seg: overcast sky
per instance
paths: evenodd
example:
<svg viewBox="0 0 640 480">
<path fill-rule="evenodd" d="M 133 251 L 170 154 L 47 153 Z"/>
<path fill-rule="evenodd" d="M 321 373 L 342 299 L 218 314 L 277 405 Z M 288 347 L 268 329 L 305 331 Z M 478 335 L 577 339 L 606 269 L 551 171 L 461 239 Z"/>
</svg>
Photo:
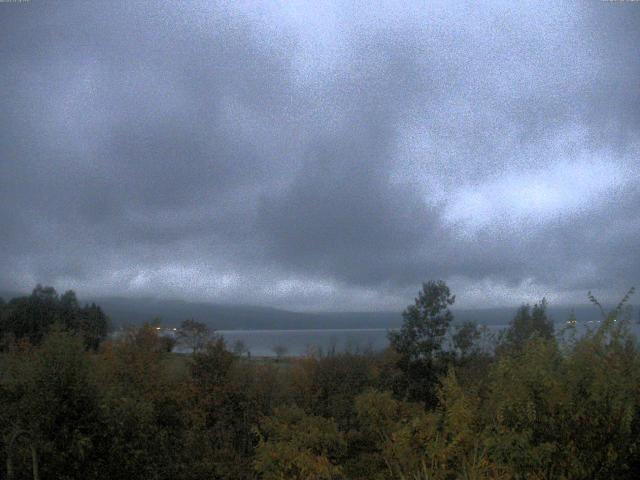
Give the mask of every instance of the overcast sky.
<svg viewBox="0 0 640 480">
<path fill-rule="evenodd" d="M 640 2 L 406 2 L 292 2 L 46 2 L 33 0 L 27 3 L 0 3 L 0 290 L 30 290 L 38 282 L 88 295 L 154 296 L 276 306 L 304 310 L 394 310 L 411 302 L 423 280 L 443 278 L 451 285 L 460 307 L 512 305 L 546 296 L 554 304 L 583 303 L 590 288 L 603 300 L 616 300 L 640 280 Z"/>
</svg>

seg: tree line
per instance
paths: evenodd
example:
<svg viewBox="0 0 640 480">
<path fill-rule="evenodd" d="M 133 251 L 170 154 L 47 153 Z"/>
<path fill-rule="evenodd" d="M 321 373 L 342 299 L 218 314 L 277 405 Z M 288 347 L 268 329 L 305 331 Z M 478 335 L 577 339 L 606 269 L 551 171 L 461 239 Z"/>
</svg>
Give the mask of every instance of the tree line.
<svg viewBox="0 0 640 480">
<path fill-rule="evenodd" d="M 38 284 L 30 296 L 16 297 L 6 303 L 0 297 L 0 337 L 2 341 L 1 348 L 5 349 L 13 343 L 25 341 L 33 345 L 39 344 L 47 335 L 56 322 L 65 330 L 81 337 L 86 349 L 97 350 L 101 342 L 106 338 L 109 327 L 109 320 L 101 308 L 94 303 L 87 305 L 81 306 L 74 291 L 70 290 L 59 296 L 54 287 L 44 287 Z"/>
<path fill-rule="evenodd" d="M 630 330 L 627 297 L 611 312 L 602 311 L 602 323 L 584 334 L 571 322 L 559 333 L 546 313 L 546 301 L 520 307 L 507 330 L 494 337 L 474 323 L 456 324 L 449 308 L 456 300 L 444 282 L 425 282 L 413 303 L 404 310 L 402 328 L 389 334 L 389 347 L 383 351 L 323 352 L 277 362 L 248 358 L 229 349 L 222 338 L 212 335 L 202 342 L 200 335 L 189 355 L 169 353 L 153 323 L 133 328 L 117 338 L 95 337 L 87 323 L 96 322 L 98 307 L 61 308 L 70 302 L 39 286 L 29 300 L 11 301 L 1 306 L 3 343 L 0 384 L 0 427 L 5 478 L 108 479 L 390 479 L 633 479 L 640 475 L 640 350 Z M 31 314 L 27 328 L 17 325 Z M 47 325 L 39 334 L 33 323 Z"/>
</svg>

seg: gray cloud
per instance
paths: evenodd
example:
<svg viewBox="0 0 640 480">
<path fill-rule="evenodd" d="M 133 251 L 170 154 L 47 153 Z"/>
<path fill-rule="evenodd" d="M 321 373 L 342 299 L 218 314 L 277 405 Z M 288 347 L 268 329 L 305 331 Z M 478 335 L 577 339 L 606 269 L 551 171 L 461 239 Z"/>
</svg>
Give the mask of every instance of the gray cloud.
<svg viewBox="0 0 640 480">
<path fill-rule="evenodd" d="M 461 3 L 397 4 L 375 7 L 353 4 L 238 5 L 203 3 L 143 5 L 116 2 L 99 6 L 80 3 L 30 4 L 0 4 L 1 104 L 0 131 L 0 289 L 29 289 L 36 281 L 89 294 L 159 295 L 315 309 L 399 308 L 408 302 L 421 281 L 431 278 L 449 279 L 463 305 L 513 304 L 542 294 L 559 303 L 581 300 L 589 288 L 611 299 L 638 280 L 640 109 L 640 60 L 635 47 L 640 42 L 640 7 L 632 3 L 562 4 Z"/>
</svg>

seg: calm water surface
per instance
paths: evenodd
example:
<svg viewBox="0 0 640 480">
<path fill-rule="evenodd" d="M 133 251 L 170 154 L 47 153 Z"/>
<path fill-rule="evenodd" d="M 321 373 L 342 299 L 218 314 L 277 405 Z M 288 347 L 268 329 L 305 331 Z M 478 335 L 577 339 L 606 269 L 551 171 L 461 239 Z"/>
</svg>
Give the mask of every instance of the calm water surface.
<svg viewBox="0 0 640 480">
<path fill-rule="evenodd" d="M 338 351 L 371 349 L 376 350 L 382 350 L 388 346 L 387 333 L 390 329 L 377 328 L 375 329 L 325 329 L 311 330 L 307 329 L 297 330 L 218 330 L 217 333 L 223 336 L 229 349 L 233 349 L 234 345 L 237 341 L 242 341 L 248 349 L 252 356 L 276 356 L 274 349 L 283 346 L 286 350 L 285 356 L 301 356 L 310 352 L 319 351 L 325 352 L 331 349 Z M 490 337 L 498 334 L 508 325 L 492 325 L 486 327 L 488 335 L 483 341 L 487 348 L 491 340 Z M 594 324 L 578 324 L 576 331 L 578 336 L 588 329 L 598 328 L 596 322 L 590 322 Z M 631 328 L 636 335 L 640 335 L 640 329 L 636 323 Z M 556 334 L 566 325 L 562 324 L 556 324 Z"/>
<path fill-rule="evenodd" d="M 229 348 L 233 349 L 234 344 L 238 341 L 243 341 L 252 356 L 275 356 L 274 348 L 281 346 L 285 348 L 287 356 L 301 356 L 311 351 L 326 350 L 334 348 L 339 351 L 370 348 L 376 350 L 384 349 L 388 345 L 387 334 L 388 329 L 323 329 L 319 330 L 218 330 L 217 333 L 223 336 Z"/>
</svg>

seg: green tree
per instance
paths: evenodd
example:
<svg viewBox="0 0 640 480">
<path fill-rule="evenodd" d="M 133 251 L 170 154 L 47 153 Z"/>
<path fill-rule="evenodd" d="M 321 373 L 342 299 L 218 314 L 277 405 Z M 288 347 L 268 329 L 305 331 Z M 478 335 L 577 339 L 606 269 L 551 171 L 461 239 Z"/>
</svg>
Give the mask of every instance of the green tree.
<svg viewBox="0 0 640 480">
<path fill-rule="evenodd" d="M 76 331 L 82 336 L 86 348 L 93 350 L 97 350 L 101 342 L 107 337 L 109 326 L 109 319 L 100 307 L 93 303 L 81 309 L 79 313 L 79 324 Z"/>
<path fill-rule="evenodd" d="M 354 426 L 355 416 L 354 401 L 355 397 L 374 384 L 374 366 L 375 358 L 369 355 L 347 352 L 322 355 L 312 355 L 293 361 L 290 376 L 292 387 L 290 395 L 294 401 L 308 413 L 328 417 L 333 417 L 341 429 L 348 430 Z"/>
<path fill-rule="evenodd" d="M 369 454 L 365 457 L 370 466 L 369 477 L 384 479 L 397 479 L 410 478 L 413 473 L 419 471 L 423 465 L 430 462 L 426 452 L 428 439 L 432 437 L 430 433 L 434 427 L 429 416 L 419 404 L 397 400 L 390 392 L 382 392 L 370 390 L 356 397 L 355 405 L 362 433 L 368 444 Z"/>
<path fill-rule="evenodd" d="M 478 353 L 478 342 L 482 334 L 481 330 L 475 322 L 466 322 L 460 325 L 456 325 L 455 332 L 452 336 L 453 348 L 461 360 L 466 359 Z"/>
<path fill-rule="evenodd" d="M 431 407 L 438 403 L 436 394 L 438 377 L 446 372 L 447 364 L 451 354 L 443 349 L 445 341 L 453 316 L 449 308 L 455 302 L 455 298 L 444 281 L 429 281 L 423 285 L 413 305 L 409 306 L 403 313 L 403 325 L 398 332 L 390 331 L 389 336 L 391 347 L 400 354 L 399 367 L 404 374 L 404 380 L 399 392 L 411 400 L 420 401 Z"/>
<path fill-rule="evenodd" d="M 564 406 L 567 402 L 567 393 L 562 380 L 563 358 L 555 342 L 536 337 L 524 344 L 521 349 L 510 355 L 503 355 L 493 368 L 490 376 L 489 395 L 487 407 L 491 420 L 487 425 L 486 440 L 488 446 L 491 450 L 494 461 L 509 470 L 513 478 L 566 478 L 561 476 L 564 467 L 562 463 L 563 453 L 556 434 Z"/>
<path fill-rule="evenodd" d="M 210 335 L 210 331 L 206 324 L 197 321 L 193 319 L 188 319 L 183 321 L 177 331 L 177 336 L 178 342 L 182 344 L 191 350 L 194 355 L 203 348 L 209 339 Z"/>
<path fill-rule="evenodd" d="M 37 285 L 30 296 L 14 298 L 7 305 L 0 316 L 0 335 L 17 340 L 26 340 L 35 345 L 40 343 L 50 330 L 53 324 L 57 322 L 66 330 L 80 335 L 83 339 L 87 349 L 96 350 L 101 342 L 106 338 L 110 321 L 98 305 L 93 304 L 81 308 L 74 292 L 70 290 L 59 297 L 54 288 Z"/>
<path fill-rule="evenodd" d="M 263 480 L 298 480 L 321 479 L 329 480 L 343 478 L 341 470 L 338 464 L 345 446 L 344 439 L 333 420 L 305 414 L 300 408 L 285 408 L 276 410 L 273 416 L 265 418 L 260 426 L 260 441 L 256 451 L 255 469 Z"/>
<path fill-rule="evenodd" d="M 194 355 L 191 365 L 191 375 L 194 382 L 202 392 L 210 392 L 219 388 L 224 384 L 230 369 L 235 359 L 234 355 L 227 350 L 225 342 L 223 338 L 219 336 L 211 341 L 207 342 L 203 350 Z"/>
<path fill-rule="evenodd" d="M 113 342 L 108 342 L 99 357 L 98 368 L 101 380 L 100 385 L 104 426 L 100 431 L 99 441 L 104 461 L 101 472 L 102 478 L 140 478 L 156 480 L 168 480 L 176 478 L 191 478 L 188 473 L 195 460 L 187 453 L 188 436 L 186 412 L 186 399 L 190 393 L 184 378 L 170 374 L 166 360 L 167 356 L 155 327 L 149 323 L 139 328 L 132 329 Z"/>
<path fill-rule="evenodd" d="M 98 478 L 99 455 L 95 445 L 96 432 L 101 430 L 99 398 L 91 362 L 86 356 L 81 340 L 55 327 L 40 347 L 15 347 L 9 355 L 8 366 L 3 381 L 4 398 L 1 421 L 8 449 L 5 453 L 7 458 L 8 478 L 28 468 L 13 460 L 20 457 L 19 448 L 28 448 L 32 453 L 32 470 L 35 479 L 37 471 L 44 478 L 74 479 L 83 478 Z"/>
<path fill-rule="evenodd" d="M 638 478 L 638 433 L 640 425 L 638 395 L 640 385 L 638 353 L 635 341 L 621 324 L 610 323 L 578 340 L 572 350 L 562 353 L 554 341 L 535 337 L 511 355 L 503 355 L 492 369 L 488 387 L 489 394 L 485 408 L 485 442 L 493 461 L 508 470 L 512 478 L 579 479 Z"/>
<path fill-rule="evenodd" d="M 51 287 L 44 287 L 37 285 L 30 296 L 14 298 L 9 302 L 7 313 L 3 318 L 2 335 L 9 335 L 18 340 L 25 339 L 34 344 L 40 343 L 53 324 L 59 317 L 59 300 L 56 291 Z"/>
<path fill-rule="evenodd" d="M 501 347 L 503 351 L 517 351 L 522 349 L 530 339 L 537 337 L 547 340 L 554 339 L 554 326 L 552 321 L 547 314 L 547 300 L 543 298 L 541 302 L 536 304 L 532 307 L 527 304 L 522 305 L 518 310 L 505 332 Z"/>
</svg>

